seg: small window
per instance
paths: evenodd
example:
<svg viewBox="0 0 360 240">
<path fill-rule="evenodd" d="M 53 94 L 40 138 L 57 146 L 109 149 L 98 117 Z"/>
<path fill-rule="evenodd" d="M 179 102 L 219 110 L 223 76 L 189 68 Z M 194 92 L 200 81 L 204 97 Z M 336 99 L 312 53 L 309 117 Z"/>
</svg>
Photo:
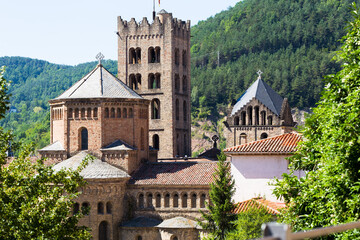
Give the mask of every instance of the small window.
<svg viewBox="0 0 360 240">
<path fill-rule="evenodd" d="M 152 208 L 153 206 L 153 202 L 152 204 L 153 198 L 153 196 L 150 192 L 147 196 L 147 206 L 148 208 Z"/>
<path fill-rule="evenodd" d="M 140 208 L 144 208 L 144 195 L 142 194 L 139 195 L 138 203 L 138 207 Z"/>
<path fill-rule="evenodd" d="M 79 203 L 75 203 L 73 207 L 73 213 L 74 215 L 79 213 L 80 207 Z"/>
<path fill-rule="evenodd" d="M 268 138 L 268 134 L 266 133 L 262 133 L 260 137 L 260 139 L 264 139 Z"/>
<path fill-rule="evenodd" d="M 159 208 L 161 207 L 161 195 L 158 193 L 156 196 L 156 207 Z"/>
<path fill-rule="evenodd" d="M 274 117 L 270 116 L 268 118 L 268 125 L 273 125 L 273 118 Z"/>
<path fill-rule="evenodd" d="M 239 117 L 237 116 L 235 116 L 234 121 L 234 125 L 239 125 Z"/>
<path fill-rule="evenodd" d="M 73 118 L 73 110 L 71 107 L 68 112 L 68 118 L 71 119 Z"/>
<path fill-rule="evenodd" d="M 187 208 L 187 204 L 188 196 L 187 194 L 183 194 L 182 199 L 182 208 Z"/>
<path fill-rule="evenodd" d="M 88 108 L 87 111 L 87 118 L 91 118 L 91 108 Z"/>
<path fill-rule="evenodd" d="M 138 236 L 137 235 L 136 240 L 143 240 L 142 236 Z"/>
<path fill-rule="evenodd" d="M 105 108 L 105 118 L 109 118 L 109 108 Z"/>
<path fill-rule="evenodd" d="M 179 65 L 179 49 L 177 48 L 175 48 L 175 64 L 178 65 Z"/>
<path fill-rule="evenodd" d="M 186 67 L 187 65 L 187 57 L 186 50 L 183 50 L 182 57 L 182 63 L 183 67 Z"/>
<path fill-rule="evenodd" d="M 90 204 L 88 202 L 84 202 L 83 204 L 82 202 L 82 206 L 81 208 L 82 214 L 86 215 L 85 216 L 89 215 L 90 211 Z"/>
<path fill-rule="evenodd" d="M 266 112 L 265 111 L 261 111 L 261 125 L 266 125 Z"/>
<path fill-rule="evenodd" d="M 115 108 L 111 108 L 111 118 L 115 118 Z"/>
<path fill-rule="evenodd" d="M 206 196 L 205 194 L 202 194 L 200 198 L 200 206 L 201 208 L 205 208 L 205 204 Z"/>
<path fill-rule="evenodd" d="M 97 118 L 98 114 L 98 109 L 96 108 L 94 108 L 93 113 L 93 117 L 96 118 Z"/>
<path fill-rule="evenodd" d="M 187 110 L 187 105 L 185 100 L 183 103 L 183 118 L 184 122 L 187 122 L 187 113 L 188 115 Z"/>
<path fill-rule="evenodd" d="M 153 99 L 151 103 L 151 118 L 154 119 L 160 119 L 160 103 L 159 99 Z"/>
<path fill-rule="evenodd" d="M 117 108 L 117 118 L 121 118 L 121 109 L 119 108 Z"/>
<path fill-rule="evenodd" d="M 194 194 L 192 194 L 191 201 L 191 208 L 196 208 L 196 204 L 197 206 L 196 202 L 197 196 L 194 192 Z"/>
<path fill-rule="evenodd" d="M 239 143 L 240 145 L 243 144 L 247 143 L 247 135 L 245 133 L 241 133 L 239 139 Z"/>
<path fill-rule="evenodd" d="M 170 206 L 170 194 L 166 194 L 165 197 L 164 202 L 165 208 L 169 208 Z"/>
<path fill-rule="evenodd" d="M 129 118 L 133 118 L 133 109 L 131 108 L 129 108 Z"/>
<path fill-rule="evenodd" d="M 81 131 L 81 150 L 87 150 L 88 148 L 88 130 L 85 128 L 84 127 Z"/>
<path fill-rule="evenodd" d="M 123 108 L 123 118 L 127 118 L 127 109 L 125 108 Z"/>
<path fill-rule="evenodd" d="M 79 117 L 79 110 L 77 107 L 75 110 L 75 118 L 78 119 Z"/>
<path fill-rule="evenodd" d="M 179 198 L 178 194 L 174 194 L 173 199 L 173 207 L 175 208 L 179 207 L 178 200 L 179 202 Z"/>
<path fill-rule="evenodd" d="M 106 212 L 107 214 L 111 214 L 112 212 L 112 206 L 111 202 L 107 202 L 106 205 Z"/>
<path fill-rule="evenodd" d="M 82 108 L 81 111 L 81 118 L 85 118 L 85 108 Z"/>
<path fill-rule="evenodd" d="M 174 78 L 175 84 L 175 91 L 177 91 L 177 93 L 180 89 L 180 78 L 178 74 L 175 74 Z"/>
<path fill-rule="evenodd" d="M 98 214 L 104 214 L 104 204 L 101 202 L 99 202 L 98 204 L 98 208 L 97 211 L 98 209 Z"/>
<path fill-rule="evenodd" d="M 187 77 L 185 76 L 183 76 L 183 92 L 186 93 L 187 91 Z"/>
<path fill-rule="evenodd" d="M 159 136 L 156 134 L 154 134 L 152 140 L 153 138 L 153 148 L 158 150 L 159 148 Z"/>
<path fill-rule="evenodd" d="M 180 100 L 176 99 L 176 111 L 175 109 L 176 116 L 176 120 L 179 120 L 179 110 L 180 112 L 179 107 L 179 101 Z"/>
</svg>

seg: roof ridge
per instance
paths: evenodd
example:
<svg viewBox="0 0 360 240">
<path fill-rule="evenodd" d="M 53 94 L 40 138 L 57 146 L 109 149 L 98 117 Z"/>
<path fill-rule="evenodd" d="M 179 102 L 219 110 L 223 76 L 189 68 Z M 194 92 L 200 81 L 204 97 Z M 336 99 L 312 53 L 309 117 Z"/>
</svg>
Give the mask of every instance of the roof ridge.
<svg viewBox="0 0 360 240">
<path fill-rule="evenodd" d="M 79 86 L 72 91 L 68 96 L 70 96 L 82 86 L 90 77 L 95 71 L 99 66 L 98 64 L 91 72 L 86 75 L 81 79 L 80 80 L 80 81 L 83 80 L 79 85 Z M 84 78 L 87 77 L 86 79 Z"/>
</svg>

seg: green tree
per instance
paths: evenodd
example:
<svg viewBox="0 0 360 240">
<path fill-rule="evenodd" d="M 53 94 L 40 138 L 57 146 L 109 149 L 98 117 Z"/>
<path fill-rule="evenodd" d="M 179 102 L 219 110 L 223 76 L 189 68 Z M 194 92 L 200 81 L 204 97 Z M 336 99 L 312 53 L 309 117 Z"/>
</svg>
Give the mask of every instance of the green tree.
<svg viewBox="0 0 360 240">
<path fill-rule="evenodd" d="M 267 209 L 253 200 L 254 202 L 250 208 L 245 211 L 238 214 L 237 219 L 235 223 L 236 227 L 235 231 L 229 234 L 227 240 L 244 240 L 258 238 L 262 237 L 262 232 L 261 228 L 262 224 L 272 221 L 274 219 L 273 215 L 269 214 Z"/>
<path fill-rule="evenodd" d="M 342 39 L 343 45 L 341 50 L 337 52 L 336 59 L 341 63 L 342 69 L 334 75 L 330 75 L 325 78 L 325 88 L 318 106 L 313 109 L 314 113 L 308 118 L 303 132 L 304 140 L 297 152 L 290 160 L 289 168 L 293 171 L 288 175 L 284 175 L 283 179 L 277 181 L 274 193 L 285 200 L 288 206 L 287 210 L 281 215 L 282 220 L 292 226 L 295 231 L 344 223 L 359 220 L 360 216 L 360 163 L 360 40 L 360 16 L 358 8 L 353 4 L 352 14 L 354 18 L 347 28 L 347 35 Z M 359 229 L 329 237 L 327 239 L 360 239 Z M 298 179 L 293 170 L 307 170 L 306 176 Z"/>
<path fill-rule="evenodd" d="M 49 166 L 45 165 L 44 159 L 37 160 L 34 164 L 29 157 L 31 148 L 27 147 L 19 151 L 18 156 L 6 166 L 6 153 L 9 143 L 13 138 L 10 133 L 0 129 L 0 181 L 1 185 L 0 192 L 0 238 L 5 240 L 24 239 L 90 239 L 90 233 L 85 227 L 77 226 L 78 220 L 83 214 L 70 214 L 74 204 L 74 199 L 80 194 L 78 189 L 86 184 L 80 173 L 81 169 L 86 165 L 86 159 L 76 171 L 67 170 L 63 170 L 56 172 Z M 8 84 L 3 76 L 4 68 L 0 70 L 0 114 L 2 118 L 7 108 L 8 97 L 7 92 Z"/>
<path fill-rule="evenodd" d="M 209 212 L 200 211 L 205 221 L 198 223 L 205 229 L 209 231 L 209 239 L 215 239 L 224 240 L 229 232 L 233 231 L 235 227 L 234 223 L 236 216 L 233 212 L 234 207 L 231 201 L 231 199 L 234 193 L 234 182 L 231 175 L 230 170 L 230 162 L 226 162 L 226 157 L 224 153 L 222 153 L 218 156 L 219 160 L 217 165 L 217 169 L 213 176 L 214 181 L 211 183 L 209 192 L 210 198 L 210 203 L 206 205 Z"/>
</svg>

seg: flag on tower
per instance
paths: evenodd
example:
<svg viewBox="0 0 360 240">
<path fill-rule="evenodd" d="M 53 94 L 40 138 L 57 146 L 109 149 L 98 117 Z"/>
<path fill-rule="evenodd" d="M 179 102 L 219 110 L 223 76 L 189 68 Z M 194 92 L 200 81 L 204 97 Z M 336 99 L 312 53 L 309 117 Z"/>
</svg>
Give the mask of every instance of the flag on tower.
<svg viewBox="0 0 360 240">
<path fill-rule="evenodd" d="M 160 0 L 158 1 L 159 3 L 159 7 L 160 5 Z"/>
</svg>

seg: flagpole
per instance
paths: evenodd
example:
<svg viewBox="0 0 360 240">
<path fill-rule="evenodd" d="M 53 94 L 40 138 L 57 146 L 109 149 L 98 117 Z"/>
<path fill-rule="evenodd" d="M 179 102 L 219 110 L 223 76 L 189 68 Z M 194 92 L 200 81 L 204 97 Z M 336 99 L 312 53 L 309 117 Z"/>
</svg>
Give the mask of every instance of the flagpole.
<svg viewBox="0 0 360 240">
<path fill-rule="evenodd" d="M 155 20 L 155 0 L 153 0 L 153 20 Z"/>
</svg>

